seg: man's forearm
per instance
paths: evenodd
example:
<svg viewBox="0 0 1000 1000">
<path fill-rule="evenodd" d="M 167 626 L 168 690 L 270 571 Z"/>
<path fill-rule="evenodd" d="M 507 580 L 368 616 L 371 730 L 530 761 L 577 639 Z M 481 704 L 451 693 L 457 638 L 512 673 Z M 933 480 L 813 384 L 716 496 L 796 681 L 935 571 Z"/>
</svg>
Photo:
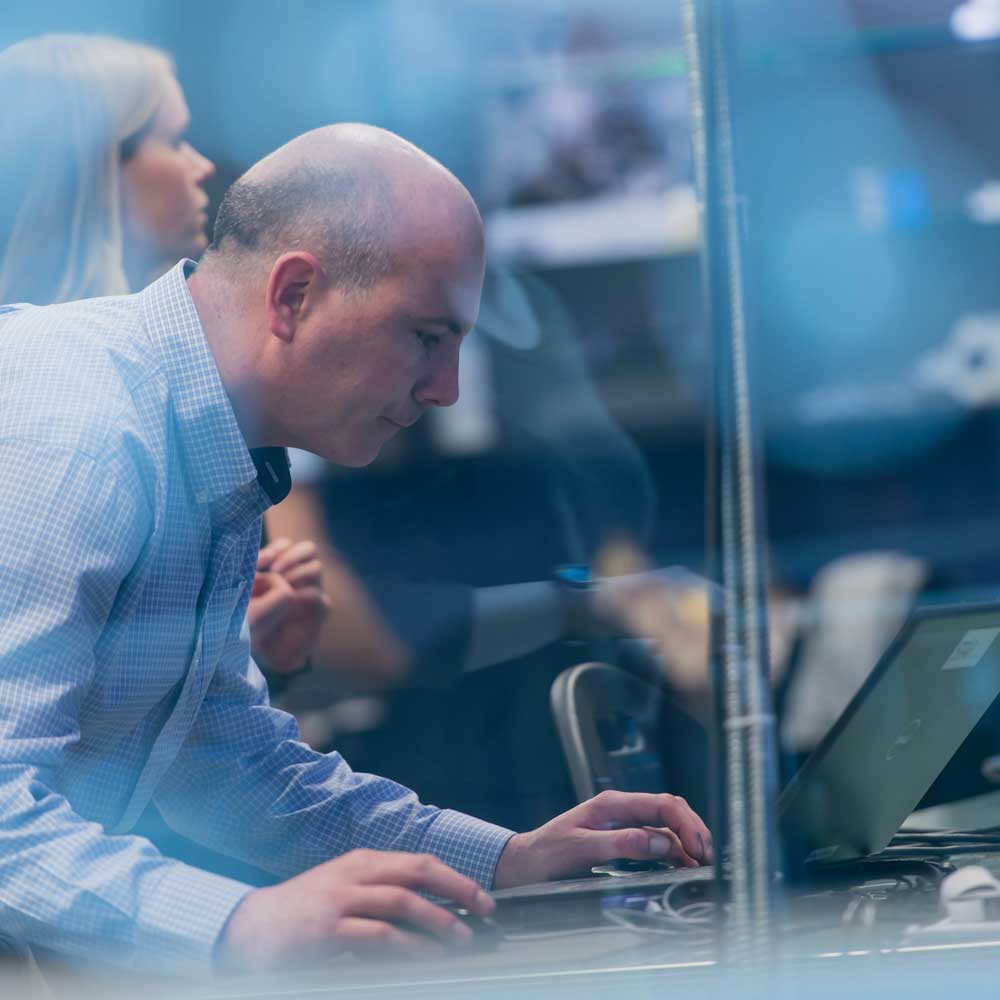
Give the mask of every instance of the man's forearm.
<svg viewBox="0 0 1000 1000">
<path fill-rule="evenodd" d="M 530 653 L 559 639 L 564 632 L 564 604 L 557 586 L 549 580 L 476 589 L 473 595 L 473 625 L 463 670 L 472 671 Z"/>
<path fill-rule="evenodd" d="M 205 973 L 211 970 L 215 943 L 230 914 L 251 887 L 163 857 L 146 839 L 134 836 L 112 836 L 77 814 L 66 800 L 51 790 L 41 797 L 33 769 L 7 769 L 7 778 L 0 785 L 0 834 L 6 847 L 0 854 L 0 911 L 5 931 L 31 945 L 40 945 L 64 955 L 91 957 L 148 971 Z"/>
</svg>

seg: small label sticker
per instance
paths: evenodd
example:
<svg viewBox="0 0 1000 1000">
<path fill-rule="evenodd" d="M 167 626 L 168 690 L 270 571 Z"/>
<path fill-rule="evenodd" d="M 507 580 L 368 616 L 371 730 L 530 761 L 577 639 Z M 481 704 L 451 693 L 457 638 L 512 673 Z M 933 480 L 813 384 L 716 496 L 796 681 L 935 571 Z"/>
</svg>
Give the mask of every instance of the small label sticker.
<svg viewBox="0 0 1000 1000">
<path fill-rule="evenodd" d="M 968 631 L 942 666 L 941 670 L 950 670 L 968 668 L 977 665 L 993 641 L 1000 633 L 1000 628 L 982 628 Z"/>
</svg>

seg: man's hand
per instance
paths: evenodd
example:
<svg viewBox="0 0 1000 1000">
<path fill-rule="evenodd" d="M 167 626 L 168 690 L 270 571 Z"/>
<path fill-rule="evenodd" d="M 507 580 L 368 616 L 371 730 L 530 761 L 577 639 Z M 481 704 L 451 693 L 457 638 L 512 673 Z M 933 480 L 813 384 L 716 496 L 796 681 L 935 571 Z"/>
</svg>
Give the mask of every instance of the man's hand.
<svg viewBox="0 0 1000 1000">
<path fill-rule="evenodd" d="M 652 649 L 672 689 L 702 714 L 710 693 L 709 651 L 712 607 L 721 608 L 722 589 L 704 578 L 680 567 L 669 568 L 600 579 L 593 593 L 594 614 L 598 619 L 611 623 L 632 636 L 652 640 Z M 791 596 L 771 587 L 767 593 L 770 677 L 772 684 L 778 683 L 784 675 L 794 637 L 797 613 Z"/>
<path fill-rule="evenodd" d="M 290 673 L 302 666 L 312 650 L 331 604 L 322 587 L 322 569 L 315 545 L 310 541 L 293 542 L 287 538 L 278 538 L 261 550 L 258 557 L 257 569 L 247 613 L 251 634 L 251 650 L 260 656 L 267 668 L 277 673 Z"/>
<path fill-rule="evenodd" d="M 714 859 L 711 835 L 703 822 L 682 798 L 667 794 L 633 793 L 605 791 L 533 831 L 516 835 L 508 843 L 496 868 L 495 884 L 498 889 L 584 873 L 593 865 L 617 858 L 666 861 L 686 866 L 712 863 Z"/>
<path fill-rule="evenodd" d="M 221 966 L 235 970 L 269 969 L 290 962 L 317 961 L 345 951 L 356 953 L 384 952 L 408 957 L 439 953 L 445 943 L 468 943 L 472 931 L 456 916 L 417 894 L 422 891 L 451 900 L 479 916 L 487 916 L 496 904 L 475 883 L 432 856 L 357 849 L 280 884 L 248 893 L 234 911 L 219 940 L 217 960 Z"/>
<path fill-rule="evenodd" d="M 631 636 L 651 640 L 656 657 L 673 690 L 683 696 L 705 694 L 709 688 L 709 643 L 711 620 L 710 595 L 713 585 L 703 578 L 679 567 L 602 578 L 594 592 L 593 602 L 598 615 Z"/>
</svg>

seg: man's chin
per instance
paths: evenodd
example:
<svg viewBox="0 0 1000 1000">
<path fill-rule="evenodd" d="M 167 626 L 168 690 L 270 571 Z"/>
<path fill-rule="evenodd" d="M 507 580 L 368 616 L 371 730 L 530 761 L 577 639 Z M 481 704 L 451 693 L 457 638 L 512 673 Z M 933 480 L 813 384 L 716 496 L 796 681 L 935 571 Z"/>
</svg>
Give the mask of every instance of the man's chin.
<svg viewBox="0 0 1000 1000">
<path fill-rule="evenodd" d="M 378 456 L 378 451 L 363 458 L 353 458 L 350 460 L 342 460 L 330 459 L 334 463 L 345 467 L 356 468 L 361 468 L 370 465 Z"/>
<path fill-rule="evenodd" d="M 360 468 L 371 464 L 379 455 L 381 448 L 381 443 L 365 448 L 358 447 L 352 448 L 338 448 L 325 451 L 320 456 L 333 464 L 353 468 Z"/>
<path fill-rule="evenodd" d="M 310 449 L 331 463 L 347 467 L 359 468 L 371 464 L 379 455 L 383 446 L 395 437 L 401 426 L 386 418 L 379 418 L 374 427 L 369 426 L 355 435 L 341 434 L 336 441 L 325 440 L 322 447 Z"/>
</svg>

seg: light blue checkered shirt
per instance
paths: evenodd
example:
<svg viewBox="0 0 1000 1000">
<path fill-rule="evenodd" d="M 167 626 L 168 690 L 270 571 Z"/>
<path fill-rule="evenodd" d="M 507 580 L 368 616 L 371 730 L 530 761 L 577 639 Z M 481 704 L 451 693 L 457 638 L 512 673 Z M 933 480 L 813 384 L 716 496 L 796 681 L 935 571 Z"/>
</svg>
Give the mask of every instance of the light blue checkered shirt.
<svg viewBox="0 0 1000 1000">
<path fill-rule="evenodd" d="M 300 742 L 293 718 L 269 706 L 264 681 L 249 655 L 245 615 L 266 499 L 188 293 L 183 262 L 140 294 L 45 307 L 15 307 L 0 312 L 0 930 L 71 955 L 98 955 L 143 968 L 208 969 L 218 934 L 248 886 L 163 857 L 146 839 L 128 833 L 151 800 L 174 829 L 192 839 L 284 878 L 355 847 L 431 852 L 487 887 L 510 832 L 455 812 L 422 805 L 410 791 L 385 779 L 353 773 L 338 754 L 319 755 Z"/>
</svg>

